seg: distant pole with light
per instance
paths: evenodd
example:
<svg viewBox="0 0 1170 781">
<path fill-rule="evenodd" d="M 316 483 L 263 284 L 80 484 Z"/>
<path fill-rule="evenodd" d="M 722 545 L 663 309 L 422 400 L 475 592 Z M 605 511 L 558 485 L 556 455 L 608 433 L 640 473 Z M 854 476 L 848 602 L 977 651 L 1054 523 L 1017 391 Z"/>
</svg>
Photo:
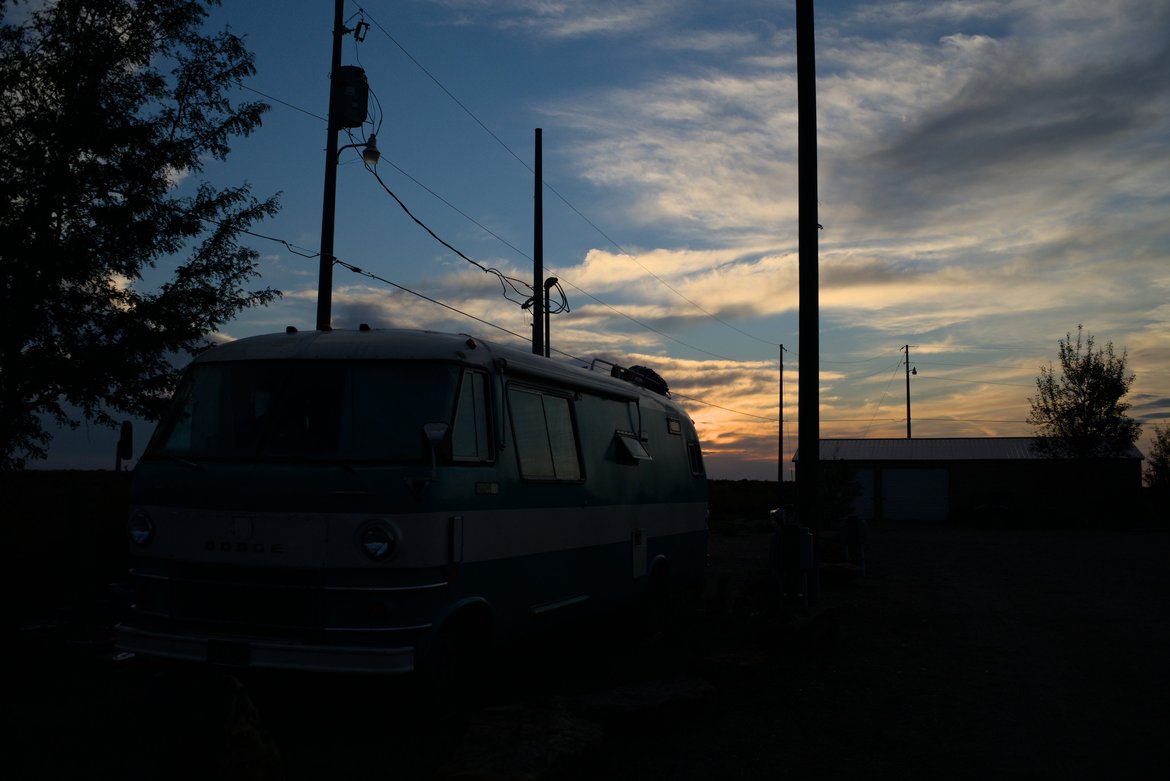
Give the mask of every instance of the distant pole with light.
<svg viewBox="0 0 1170 781">
<path fill-rule="evenodd" d="M 911 412 L 910 389 L 910 378 L 911 374 L 917 375 L 916 368 L 912 368 L 910 364 L 910 352 L 911 345 L 906 344 L 903 349 L 906 355 L 905 363 L 906 379 L 906 435 L 907 439 L 911 439 Z"/>
<path fill-rule="evenodd" d="M 543 257 L 542 145 L 542 128 L 535 128 L 534 202 L 534 262 L 533 295 L 536 300 L 541 294 L 541 289 L 544 282 Z M 547 320 L 548 302 L 547 287 L 545 289 L 543 313 L 533 306 L 533 314 L 532 353 L 546 356 L 548 352 L 545 340 L 544 327 Z"/>
</svg>

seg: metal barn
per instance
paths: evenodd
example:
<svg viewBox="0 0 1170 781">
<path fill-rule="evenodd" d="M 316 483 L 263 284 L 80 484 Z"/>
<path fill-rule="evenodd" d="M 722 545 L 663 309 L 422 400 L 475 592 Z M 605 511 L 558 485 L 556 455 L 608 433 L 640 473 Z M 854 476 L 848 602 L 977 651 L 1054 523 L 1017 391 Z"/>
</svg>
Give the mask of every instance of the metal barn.
<svg viewBox="0 0 1170 781">
<path fill-rule="evenodd" d="M 1082 460 L 1050 458 L 1035 451 L 1032 437 L 979 438 L 851 439 L 821 439 L 820 446 L 822 480 L 850 480 L 858 493 L 853 504 L 855 515 L 868 521 L 946 521 L 996 523 L 1086 521 L 1119 513 L 1136 512 L 1141 500 L 1141 452 L 1135 447 L 1120 458 Z"/>
</svg>

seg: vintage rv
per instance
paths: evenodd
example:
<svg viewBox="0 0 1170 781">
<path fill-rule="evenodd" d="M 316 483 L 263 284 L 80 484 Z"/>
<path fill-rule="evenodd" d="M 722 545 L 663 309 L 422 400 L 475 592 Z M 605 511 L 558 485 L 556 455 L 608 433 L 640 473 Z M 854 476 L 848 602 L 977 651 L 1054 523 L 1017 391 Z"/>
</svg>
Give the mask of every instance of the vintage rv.
<svg viewBox="0 0 1170 781">
<path fill-rule="evenodd" d="M 547 624 L 575 620 L 699 582 L 706 564 L 707 488 L 699 442 L 692 422 L 654 371 L 599 362 L 585 368 L 462 335 L 363 328 L 357 331 L 288 332 L 248 338 L 215 347 L 194 359 L 135 471 L 128 533 L 136 604 L 117 630 L 118 648 L 145 656 L 262 668 L 402 674 Z"/>
</svg>

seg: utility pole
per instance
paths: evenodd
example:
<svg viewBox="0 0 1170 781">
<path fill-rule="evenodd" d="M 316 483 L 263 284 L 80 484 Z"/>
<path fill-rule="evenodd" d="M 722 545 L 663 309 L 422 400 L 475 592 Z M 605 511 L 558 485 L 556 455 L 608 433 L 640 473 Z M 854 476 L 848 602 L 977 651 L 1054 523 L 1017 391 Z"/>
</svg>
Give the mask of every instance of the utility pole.
<svg viewBox="0 0 1170 781">
<path fill-rule="evenodd" d="M 813 6 L 812 0 L 796 0 L 796 48 L 798 115 L 798 178 L 799 224 L 798 232 L 799 310 L 798 444 L 800 455 L 798 479 L 798 505 L 799 523 L 812 531 L 814 542 L 814 558 L 819 525 L 819 332 L 819 291 L 817 173 L 817 143 Z"/>
<path fill-rule="evenodd" d="M 364 142 L 351 144 L 339 148 L 337 134 L 341 129 L 361 127 L 367 119 L 369 90 L 364 70 L 358 66 L 341 66 L 342 38 L 352 31 L 356 42 L 363 42 L 369 26 L 363 19 L 352 29 L 344 26 L 344 0 L 335 0 L 332 54 L 330 78 L 326 160 L 322 214 L 317 317 L 317 329 L 321 331 L 331 330 L 331 305 L 333 281 L 335 218 L 338 155 L 346 149 L 362 147 L 362 160 L 368 166 L 376 165 L 380 157 L 376 144 L 376 135 L 372 133 Z"/>
<path fill-rule="evenodd" d="M 534 202 L 534 241 L 533 322 L 532 353 L 539 355 L 547 355 L 544 329 L 548 308 L 548 295 L 544 279 L 543 260 L 542 143 L 542 128 L 535 128 Z M 543 300 L 543 306 L 538 308 L 534 302 Z M 542 287 L 544 292 L 542 299 Z"/>
<path fill-rule="evenodd" d="M 780 343 L 779 348 L 779 422 L 778 445 L 778 489 L 780 493 L 779 498 L 782 505 L 783 499 L 784 442 L 784 399 L 783 360 L 784 346 Z"/>
<path fill-rule="evenodd" d="M 331 330 L 331 299 L 333 280 L 335 213 L 338 144 L 336 135 L 340 129 L 335 116 L 336 95 L 342 50 L 342 40 L 345 33 L 344 20 L 344 0 L 335 0 L 327 138 L 326 157 L 319 266 L 317 317 L 316 328 L 321 331 Z"/>
<path fill-rule="evenodd" d="M 911 369 L 910 360 L 910 351 L 911 345 L 906 344 L 903 349 L 906 355 L 905 363 L 906 391 L 906 435 L 907 439 L 911 439 L 911 413 L 910 390 L 910 378 L 911 374 L 917 375 L 916 368 Z"/>
</svg>

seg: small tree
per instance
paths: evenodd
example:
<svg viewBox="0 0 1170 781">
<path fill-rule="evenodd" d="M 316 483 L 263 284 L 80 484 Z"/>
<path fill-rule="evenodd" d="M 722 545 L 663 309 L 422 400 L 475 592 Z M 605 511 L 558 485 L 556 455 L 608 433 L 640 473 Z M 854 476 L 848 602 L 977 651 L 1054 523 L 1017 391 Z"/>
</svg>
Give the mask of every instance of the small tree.
<svg viewBox="0 0 1170 781">
<path fill-rule="evenodd" d="M 1155 491 L 1158 496 L 1170 496 L 1170 425 L 1163 427 L 1155 425 L 1154 430 L 1154 438 L 1153 443 L 1147 456 L 1144 474 L 1146 485 Z"/>
<path fill-rule="evenodd" d="M 1116 356 L 1111 342 L 1102 349 L 1095 349 L 1095 339 L 1079 325 L 1075 344 L 1069 332 L 1059 343 L 1060 371 L 1050 364 L 1041 367 L 1037 381 L 1037 396 L 1028 398 L 1032 408 L 1027 422 L 1035 426 L 1040 437 L 1037 447 L 1047 455 L 1072 458 L 1095 458 L 1120 456 L 1133 446 L 1140 434 L 1140 424 L 1125 414 L 1131 406 L 1123 400 L 1136 377 L 1127 369 L 1127 353 Z"/>
<path fill-rule="evenodd" d="M 279 291 L 246 287 L 256 272 L 257 251 L 236 244 L 241 230 L 276 211 L 275 199 L 255 200 L 246 185 L 219 189 L 202 182 L 188 198 L 177 195 L 175 182 L 200 171 L 206 158 L 225 159 L 229 140 L 258 128 L 266 104 L 230 101 L 229 91 L 254 72 L 252 55 L 230 31 L 207 36 L 201 29 L 215 0 L 62 0 L 38 5 L 26 22 L 15 26 L 6 20 L 7 3 L 0 0 L 0 265 L 0 469 L 20 468 L 28 458 L 45 458 L 50 437 L 43 420 L 76 427 L 80 418 L 113 426 L 112 412 L 156 418 L 177 377 L 176 362 L 207 347 L 207 336 L 246 307 L 269 303 Z M 164 263 L 174 263 L 168 282 L 144 290 L 143 271 Z"/>
</svg>

